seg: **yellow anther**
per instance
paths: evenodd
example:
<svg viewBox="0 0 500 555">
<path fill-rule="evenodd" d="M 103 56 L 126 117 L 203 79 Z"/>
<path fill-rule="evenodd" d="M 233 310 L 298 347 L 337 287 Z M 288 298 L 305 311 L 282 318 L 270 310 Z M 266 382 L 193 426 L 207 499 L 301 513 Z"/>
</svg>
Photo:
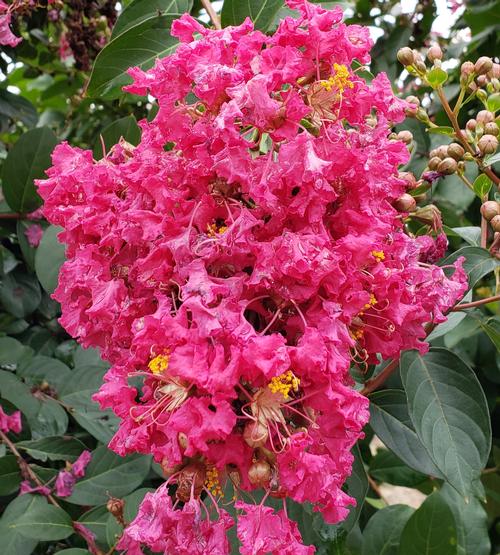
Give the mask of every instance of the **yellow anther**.
<svg viewBox="0 0 500 555">
<path fill-rule="evenodd" d="M 370 296 L 369 302 L 365 304 L 363 308 L 366 309 L 368 309 L 377 304 L 377 300 L 374 294 L 371 293 Z M 360 315 L 364 314 L 362 313 L 364 312 L 360 312 Z"/>
<path fill-rule="evenodd" d="M 338 92 L 343 93 L 346 88 L 351 88 L 351 89 L 355 86 L 350 79 L 350 75 L 347 66 L 340 64 L 334 63 L 333 69 L 335 73 L 326 80 L 321 81 L 320 84 L 329 92 L 333 89 L 337 90 Z"/>
<path fill-rule="evenodd" d="M 219 474 L 216 468 L 213 466 L 208 468 L 207 467 L 205 485 L 208 490 L 216 497 L 220 497 L 224 495 L 220 483 L 219 478 Z"/>
<path fill-rule="evenodd" d="M 288 369 L 288 371 L 278 376 L 272 378 L 268 386 L 272 393 L 279 393 L 283 395 L 284 399 L 288 399 L 290 391 L 292 390 L 297 393 L 300 385 L 300 379 L 294 375 L 292 371 Z"/>
<path fill-rule="evenodd" d="M 358 340 L 362 338 L 364 334 L 363 330 L 362 329 L 358 329 L 356 330 L 350 330 L 350 335 L 353 339 Z"/>
<path fill-rule="evenodd" d="M 377 262 L 381 262 L 381 261 L 385 260 L 385 255 L 384 251 L 380 250 L 373 250 L 372 252 L 371 250 L 371 255 L 375 258 Z"/>
<path fill-rule="evenodd" d="M 168 369 L 169 361 L 170 357 L 167 351 L 166 353 L 158 355 L 149 362 L 148 367 L 154 375 L 162 374 Z"/>
<path fill-rule="evenodd" d="M 229 228 L 225 225 L 219 225 L 216 223 L 212 224 L 207 224 L 207 235 L 212 238 L 213 238 L 224 233 Z"/>
</svg>

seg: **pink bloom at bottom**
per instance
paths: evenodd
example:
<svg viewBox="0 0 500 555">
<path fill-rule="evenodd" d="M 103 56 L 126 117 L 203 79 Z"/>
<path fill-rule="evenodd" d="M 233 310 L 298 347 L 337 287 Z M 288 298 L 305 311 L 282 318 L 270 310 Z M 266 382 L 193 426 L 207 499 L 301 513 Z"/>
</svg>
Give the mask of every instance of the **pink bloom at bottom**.
<svg viewBox="0 0 500 555">
<path fill-rule="evenodd" d="M 16 411 L 10 415 L 7 415 L 0 405 L 0 430 L 5 433 L 12 432 L 16 433 L 20 433 L 22 428 L 21 417 L 20 411 Z"/>
<path fill-rule="evenodd" d="M 25 480 L 20 483 L 19 495 L 30 493 L 38 493 L 42 495 L 46 496 L 50 495 L 50 488 L 46 486 L 33 486 L 29 481 Z"/>
<path fill-rule="evenodd" d="M 29 227 L 24 232 L 30 246 L 34 248 L 38 247 L 42 238 L 43 234 L 43 228 L 38 224 L 34 224 Z"/>
<path fill-rule="evenodd" d="M 302 539 L 296 523 L 288 519 L 284 511 L 280 510 L 275 513 L 271 507 L 261 505 L 257 506 L 238 501 L 234 504 L 236 508 L 245 511 L 245 514 L 239 516 L 237 525 L 238 537 L 242 544 L 241 555 L 312 555 L 317 550 L 312 546 L 306 546 L 302 543 Z"/>
</svg>

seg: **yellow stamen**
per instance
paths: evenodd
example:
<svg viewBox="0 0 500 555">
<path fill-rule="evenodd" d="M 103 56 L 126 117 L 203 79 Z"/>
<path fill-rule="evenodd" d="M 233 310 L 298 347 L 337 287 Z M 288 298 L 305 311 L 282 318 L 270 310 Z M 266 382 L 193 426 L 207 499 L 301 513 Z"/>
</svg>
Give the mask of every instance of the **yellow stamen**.
<svg viewBox="0 0 500 555">
<path fill-rule="evenodd" d="M 333 69 L 335 73 L 328 78 L 330 79 L 321 81 L 320 83 L 329 93 L 333 88 L 342 94 L 347 87 L 351 89 L 355 86 L 350 79 L 350 75 L 347 66 L 340 64 L 334 63 Z"/>
<path fill-rule="evenodd" d="M 368 309 L 377 304 L 377 300 L 374 294 L 371 293 L 370 296 L 369 302 L 365 304 L 363 308 L 366 309 Z M 360 314 L 362 314 L 361 312 Z"/>
<path fill-rule="evenodd" d="M 208 468 L 207 467 L 205 486 L 214 496 L 219 497 L 223 497 L 223 491 L 221 487 L 219 478 L 219 474 L 216 468 L 213 466 Z"/>
<path fill-rule="evenodd" d="M 350 335 L 352 339 L 358 340 L 362 338 L 364 334 L 364 332 L 362 329 L 358 329 L 356 330 L 350 330 Z"/>
<path fill-rule="evenodd" d="M 162 374 L 168 369 L 169 361 L 170 357 L 168 352 L 158 355 L 149 362 L 148 367 L 154 375 Z"/>
<path fill-rule="evenodd" d="M 372 252 L 371 250 L 371 255 L 375 258 L 377 262 L 381 262 L 381 261 L 385 260 L 385 255 L 384 251 L 380 250 L 373 250 Z"/>
<path fill-rule="evenodd" d="M 278 376 L 272 378 L 272 379 L 268 386 L 272 393 L 279 393 L 283 395 L 284 399 L 288 399 L 289 397 L 290 389 L 297 393 L 300 383 L 300 379 L 294 375 L 292 371 L 288 369 L 288 371 Z"/>
<path fill-rule="evenodd" d="M 229 228 L 225 225 L 219 225 L 215 223 L 213 224 L 207 224 L 207 235 L 212 238 L 213 238 L 224 233 Z"/>
</svg>

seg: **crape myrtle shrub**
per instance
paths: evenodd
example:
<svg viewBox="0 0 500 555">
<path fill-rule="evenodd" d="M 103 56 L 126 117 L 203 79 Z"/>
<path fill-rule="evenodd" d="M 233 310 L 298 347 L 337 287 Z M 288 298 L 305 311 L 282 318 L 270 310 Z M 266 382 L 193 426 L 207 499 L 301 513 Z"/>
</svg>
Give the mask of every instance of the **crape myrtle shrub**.
<svg viewBox="0 0 500 555">
<path fill-rule="evenodd" d="M 5 502 L 0 524 L 8 553 L 149 553 L 425 553 L 495 553 L 497 538 L 498 456 L 490 425 L 496 409 L 498 375 L 497 260 L 500 211 L 496 197 L 499 76 L 495 58 L 495 5 L 453 5 L 457 18 L 450 40 L 433 34 L 434 2 L 418 3 L 414 12 L 400 15 L 391 2 L 321 7 L 303 2 L 225 2 L 208 26 L 200 3 L 132 1 L 125 6 L 107 2 L 0 3 L 4 79 L 0 93 L 4 151 L 3 169 L 0 371 L 1 411 L 0 492 Z M 387 485 L 413 487 L 425 501 L 418 509 L 394 502 Z M 366 24 L 382 31 L 374 46 Z"/>
</svg>

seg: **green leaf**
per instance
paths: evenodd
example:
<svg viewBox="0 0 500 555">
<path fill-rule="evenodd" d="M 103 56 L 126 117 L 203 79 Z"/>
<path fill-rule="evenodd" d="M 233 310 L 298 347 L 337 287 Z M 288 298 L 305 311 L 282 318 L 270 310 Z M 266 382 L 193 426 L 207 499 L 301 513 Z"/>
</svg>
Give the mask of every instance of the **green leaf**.
<svg viewBox="0 0 500 555">
<path fill-rule="evenodd" d="M 58 555 L 62 554 L 67 555 L 91 555 L 91 553 L 87 550 L 79 548 L 67 548 L 69 549 L 64 549 L 60 551 L 56 551 Z"/>
<path fill-rule="evenodd" d="M 482 200 L 488 195 L 492 187 L 493 183 L 486 174 L 482 173 L 474 180 L 473 187 L 474 191 L 478 197 Z"/>
<path fill-rule="evenodd" d="M 457 532 L 453 514 L 447 504 L 437 491 L 429 496 L 421 506 L 409 519 L 402 532 L 399 555 L 457 555 Z"/>
<path fill-rule="evenodd" d="M 0 520 L 0 535 L 2 543 L 2 555 L 31 555 L 38 543 L 38 539 L 28 538 L 18 532 L 19 531 L 10 527 L 25 513 L 33 509 L 46 503 L 42 496 L 25 494 L 15 498 L 6 508 Z"/>
<path fill-rule="evenodd" d="M 78 367 L 72 374 L 71 379 L 61 391 L 61 400 L 72 409 L 72 416 L 80 425 L 97 439 L 102 442 L 107 444 L 110 440 L 116 431 L 118 426 L 118 420 L 111 410 L 101 410 L 96 402 L 92 400 L 92 396 L 99 388 L 102 382 L 102 378 L 106 370 L 106 367 L 93 365 Z"/>
<path fill-rule="evenodd" d="M 225 0 L 222 8 L 221 17 L 222 26 L 225 27 L 233 25 L 239 25 L 248 17 L 253 21 L 255 28 L 265 32 L 271 27 L 278 12 L 284 5 L 284 0 Z"/>
<path fill-rule="evenodd" d="M 25 452 L 33 458 L 37 459 L 44 462 L 48 460 L 61 460 L 74 462 L 85 448 L 85 445 L 77 439 L 69 436 L 48 437 L 33 441 L 23 441 L 16 443 L 16 448 Z"/>
<path fill-rule="evenodd" d="M 40 303 L 41 299 L 41 291 L 37 279 L 32 275 L 16 269 L 5 276 L 0 284 L 0 300 L 6 310 L 11 314 L 19 318 L 23 318 L 34 312 Z"/>
<path fill-rule="evenodd" d="M 447 266 L 451 265 L 459 258 L 463 256 L 465 260 L 463 265 L 464 269 L 468 275 L 469 283 L 469 287 L 471 288 L 483 277 L 487 275 L 500 265 L 500 261 L 492 257 L 488 251 L 479 247 L 471 247 L 467 246 L 458 250 L 439 263 L 440 266 Z M 450 269 L 446 269 L 445 272 L 448 273 Z"/>
<path fill-rule="evenodd" d="M 448 79 L 448 75 L 446 71 L 439 67 L 435 67 L 429 71 L 426 76 L 426 79 L 430 86 L 435 89 L 443 85 Z"/>
<path fill-rule="evenodd" d="M 407 400 L 403 390 L 383 390 L 370 395 L 370 424 L 376 434 L 389 449 L 410 467 L 424 474 L 439 478 L 443 476 L 432 460 L 419 439 L 408 414 Z"/>
<path fill-rule="evenodd" d="M 368 490 L 368 480 L 359 448 L 360 447 L 356 444 L 352 451 L 354 458 L 351 475 L 347 479 L 345 483 L 346 489 L 348 494 L 356 499 L 356 506 L 351 508 L 348 516 L 341 524 L 342 529 L 348 532 L 353 529 L 353 528 L 359 519 Z"/>
<path fill-rule="evenodd" d="M 486 157 L 485 156 L 484 163 L 486 166 L 490 166 L 500 162 L 500 152 L 497 153 Z"/>
<path fill-rule="evenodd" d="M 25 213 L 32 211 L 41 205 L 42 201 L 35 189 L 34 180 L 45 176 L 45 170 L 51 166 L 51 154 L 58 141 L 53 131 L 46 127 L 40 127 L 24 133 L 11 149 L 3 165 L 2 180 L 2 187 L 5 198 L 10 208 L 16 212 Z"/>
<path fill-rule="evenodd" d="M 370 462 L 369 469 L 369 474 L 378 481 L 400 486 L 409 487 L 413 487 L 423 482 L 427 476 L 410 468 L 393 453 L 384 449 L 380 449 Z"/>
<path fill-rule="evenodd" d="M 0 337 L 0 366 L 14 368 L 22 362 L 29 360 L 33 354 L 33 350 L 11 337 Z"/>
<path fill-rule="evenodd" d="M 59 226 L 49 226 L 44 232 L 43 236 L 35 256 L 35 268 L 36 274 L 42 286 L 48 294 L 52 294 L 57 286 L 58 280 L 59 270 L 65 259 L 65 246 L 58 241 L 57 236 L 62 230 Z"/>
<path fill-rule="evenodd" d="M 400 538 L 402 532 L 408 520 L 414 512 L 413 508 L 403 505 L 395 505 L 386 507 L 376 512 L 369 520 L 363 532 L 363 542 L 362 555 L 398 555 Z"/>
<path fill-rule="evenodd" d="M 14 522 L 9 525 L 9 528 L 14 530 L 26 537 L 41 541 L 60 540 L 66 538 L 74 533 L 71 517 L 62 508 L 52 505 L 45 501 L 45 503 L 31 506 L 27 511 Z"/>
<path fill-rule="evenodd" d="M 68 418 L 64 409 L 54 400 L 50 398 L 41 398 L 35 397 L 28 386 L 19 380 L 19 378 L 10 372 L 0 371 L 0 395 L 18 408 L 27 419 L 31 430 L 33 439 L 65 434 L 68 424 Z"/>
<path fill-rule="evenodd" d="M 103 148 L 101 138 L 104 143 L 104 147 L 107 153 L 111 147 L 118 143 L 121 138 L 134 145 L 136 145 L 140 142 L 141 132 L 134 116 L 130 115 L 113 122 L 102 131 L 101 136 L 95 143 L 93 151 L 94 158 L 97 160 L 103 158 Z"/>
<path fill-rule="evenodd" d="M 500 110 L 500 93 L 497 92 L 490 95 L 489 95 L 486 105 L 487 103 L 487 109 L 492 112 L 494 113 Z"/>
<path fill-rule="evenodd" d="M 488 336 L 494 345 L 498 352 L 500 349 L 500 322 L 498 317 L 493 317 L 486 320 L 481 320 L 480 325 L 483 330 Z"/>
<path fill-rule="evenodd" d="M 80 505 L 99 505 L 107 502 L 110 496 L 121 498 L 132 491 L 140 485 L 149 472 L 151 464 L 151 457 L 142 455 L 134 455 L 123 457 L 117 455 L 104 446 L 100 446 L 93 452 L 91 461 L 87 467 L 85 477 L 78 481 L 75 486 L 72 494 L 66 501 Z"/>
<path fill-rule="evenodd" d="M 86 526 L 90 531 L 96 535 L 96 539 L 99 544 L 108 545 L 106 535 L 107 529 L 107 525 L 110 515 L 109 511 L 107 509 L 106 505 L 99 505 L 84 513 L 77 521 L 80 522 Z"/>
<path fill-rule="evenodd" d="M 34 225 L 33 223 L 25 220 L 18 220 L 16 228 L 17 237 L 22 254 L 30 270 L 34 270 L 34 261 L 35 257 L 36 249 L 30 245 L 26 236 L 26 232 L 30 227 Z"/>
<path fill-rule="evenodd" d="M 17 368 L 17 375 L 22 378 L 31 385 L 39 385 L 45 382 L 47 383 L 58 392 L 72 377 L 72 371 L 63 363 L 57 359 L 41 355 L 38 355 L 23 363 Z"/>
<path fill-rule="evenodd" d="M 448 313 L 446 321 L 445 321 L 437 325 L 427 337 L 427 341 L 431 342 L 442 336 L 447 334 L 454 330 L 466 317 L 468 313 L 461 311 L 455 311 Z M 470 302 L 472 299 L 472 290 L 469 290 L 466 294 L 462 299 L 461 302 Z"/>
<path fill-rule="evenodd" d="M 438 126 L 434 127 L 431 127 L 427 128 L 427 132 L 433 134 L 439 134 L 446 135 L 450 136 L 454 134 L 454 130 L 453 127 L 447 126 Z"/>
<path fill-rule="evenodd" d="M 466 226 L 462 227 L 446 228 L 445 230 L 447 235 L 455 236 L 459 236 L 472 246 L 480 247 L 480 241 L 481 231 L 480 227 L 476 226 Z"/>
<path fill-rule="evenodd" d="M 450 484 L 465 497 L 478 490 L 478 478 L 487 461 L 490 450 L 491 438 L 491 429 L 487 402 L 483 391 L 475 374 L 457 355 L 445 349 L 432 348 L 423 358 L 416 350 L 403 353 L 400 366 L 402 380 L 408 399 L 408 411 L 418 437 L 437 466 Z"/>
<path fill-rule="evenodd" d="M 22 96 L 17 94 L 14 94 L 4 89 L 0 89 L 0 115 L 13 120 L 18 120 L 24 123 L 28 127 L 32 127 L 37 124 L 38 118 L 37 110 L 31 102 Z"/>
<path fill-rule="evenodd" d="M 156 18 L 160 15 L 169 15 L 177 17 L 186 12 L 189 12 L 192 6 L 192 0 L 134 0 L 122 11 L 113 28 L 111 38 L 114 39 L 119 35 L 131 28 L 152 18 Z"/>
<path fill-rule="evenodd" d="M 16 492 L 19 488 L 20 483 L 22 479 L 17 461 L 15 455 L 6 455 L 0 458 L 0 496 L 7 496 Z"/>
<path fill-rule="evenodd" d="M 473 497 L 466 503 L 462 496 L 455 491 L 450 485 L 445 483 L 440 490 L 441 497 L 446 501 L 454 516 L 457 530 L 458 542 L 459 549 L 457 555 L 490 555 L 491 546 L 488 534 L 488 524 L 486 512 L 479 501 Z"/>
<path fill-rule="evenodd" d="M 89 96 L 110 99 L 119 97 L 123 86 L 131 83 L 132 79 L 128 76 L 127 71 L 129 67 L 136 66 L 147 69 L 153 65 L 155 59 L 169 55 L 177 48 L 178 40 L 170 35 L 170 26 L 175 17 L 171 15 L 150 18 L 122 33 L 104 47 L 96 58 L 91 75 L 87 91 Z"/>
</svg>

